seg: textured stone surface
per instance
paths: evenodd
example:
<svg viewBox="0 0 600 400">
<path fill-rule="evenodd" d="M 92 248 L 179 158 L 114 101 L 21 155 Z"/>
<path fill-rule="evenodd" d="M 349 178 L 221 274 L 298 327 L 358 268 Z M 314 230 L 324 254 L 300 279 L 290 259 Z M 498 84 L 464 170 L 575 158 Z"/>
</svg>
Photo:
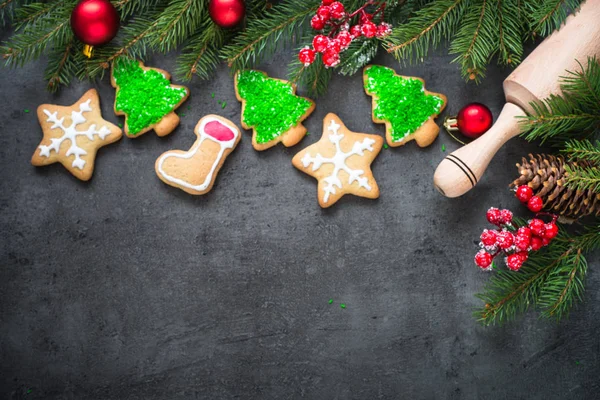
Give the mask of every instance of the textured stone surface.
<svg viewBox="0 0 600 400">
<path fill-rule="evenodd" d="M 505 188 L 515 175 L 514 163 L 536 147 L 516 138 L 500 151 L 477 189 L 458 199 L 445 199 L 432 188 L 432 173 L 443 156 L 442 143 L 451 151 L 459 147 L 444 132 L 430 148 L 420 150 L 414 143 L 395 149 L 384 149 L 372 167 L 382 195 L 375 201 L 348 196 L 330 209 L 320 210 L 316 197 L 316 181 L 292 167 L 291 158 L 299 150 L 319 139 L 323 115 L 335 111 L 352 131 L 384 134 L 384 126 L 371 123 L 370 100 L 362 91 L 361 77 L 335 77 L 327 95 L 317 101 L 317 110 L 305 123 L 311 134 L 293 149 L 278 146 L 260 154 L 252 149 L 250 132 L 227 160 L 211 194 L 197 198 L 163 184 L 154 173 L 154 160 L 167 149 L 187 149 L 195 140 L 193 128 L 201 116 L 214 112 L 239 123 L 240 111 L 228 69 L 220 68 L 214 81 L 190 83 L 191 97 L 181 109 L 181 127 L 164 139 L 150 133 L 136 140 L 124 139 L 99 151 L 94 177 L 88 184 L 77 181 L 60 164 L 35 169 L 28 162 L 42 135 L 34 111 L 41 102 L 72 104 L 91 84 L 77 82 L 56 96 L 45 92 L 42 61 L 15 71 L 0 68 L 0 165 L 0 398 L 5 399 L 400 399 L 597 399 L 600 358 L 600 278 L 597 260 L 592 257 L 585 302 L 561 325 L 537 319 L 534 313 L 504 327 L 482 328 L 470 315 L 479 302 L 474 296 L 491 275 L 478 271 L 472 260 L 488 206 L 510 207 L 527 215 Z M 449 56 L 433 56 L 423 64 L 401 70 L 402 74 L 425 77 L 428 89 L 447 94 L 449 106 L 438 122 L 472 100 L 488 104 L 497 117 L 503 102 L 501 83 L 509 71 L 492 68 L 482 85 L 464 84 Z M 96 84 L 106 119 L 123 122 L 112 113 L 114 91 L 106 78 Z M 289 55 L 280 55 L 261 69 L 282 78 Z M 173 59 L 148 59 L 148 65 L 173 70 Z M 399 68 L 392 58 L 380 56 L 377 62 Z M 223 111 L 217 101 L 228 102 Z"/>
</svg>

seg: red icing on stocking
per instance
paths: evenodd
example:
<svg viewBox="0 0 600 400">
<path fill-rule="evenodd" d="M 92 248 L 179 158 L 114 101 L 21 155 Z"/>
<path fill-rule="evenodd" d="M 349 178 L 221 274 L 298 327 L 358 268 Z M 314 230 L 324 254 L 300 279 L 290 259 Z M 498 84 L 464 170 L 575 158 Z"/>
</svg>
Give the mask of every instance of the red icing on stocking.
<svg viewBox="0 0 600 400">
<path fill-rule="evenodd" d="M 204 132 L 208 135 L 219 141 L 226 142 L 232 140 L 235 136 L 233 131 L 227 126 L 218 121 L 212 121 L 207 123 L 204 127 Z"/>
</svg>

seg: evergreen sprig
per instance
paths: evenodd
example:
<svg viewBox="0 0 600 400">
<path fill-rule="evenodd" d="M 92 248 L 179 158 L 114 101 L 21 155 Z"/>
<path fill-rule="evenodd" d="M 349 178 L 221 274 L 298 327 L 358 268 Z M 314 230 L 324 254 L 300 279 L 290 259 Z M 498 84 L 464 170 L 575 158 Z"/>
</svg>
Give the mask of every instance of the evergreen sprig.
<svg viewBox="0 0 600 400">
<path fill-rule="evenodd" d="M 484 302 L 484 306 L 474 312 L 474 316 L 484 325 L 501 324 L 512 320 L 529 309 L 534 308 L 541 311 L 543 317 L 559 320 L 567 316 L 573 305 L 582 299 L 587 266 L 585 254 L 600 248 L 600 225 L 585 230 L 580 234 L 569 234 L 561 228 L 559 234 L 546 248 L 530 254 L 529 258 L 518 272 L 498 268 L 484 288 L 483 292 L 475 295 Z"/>
</svg>

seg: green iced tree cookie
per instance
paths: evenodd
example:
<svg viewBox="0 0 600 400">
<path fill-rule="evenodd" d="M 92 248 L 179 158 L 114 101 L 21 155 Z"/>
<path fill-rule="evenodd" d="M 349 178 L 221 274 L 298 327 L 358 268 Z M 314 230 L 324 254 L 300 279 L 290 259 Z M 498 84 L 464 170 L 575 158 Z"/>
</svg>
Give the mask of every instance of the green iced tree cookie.
<svg viewBox="0 0 600 400">
<path fill-rule="evenodd" d="M 128 137 L 137 137 L 152 129 L 160 136 L 164 136 L 172 132 L 179 123 L 179 118 L 174 111 L 188 98 L 189 90 L 183 86 L 170 84 L 170 74 L 163 70 L 155 68 L 145 67 L 143 63 L 138 61 L 123 58 L 117 60 L 113 65 L 111 83 L 117 89 L 114 108 L 116 115 L 126 115 L 125 132 Z"/>
<path fill-rule="evenodd" d="M 268 77 L 268 75 L 260 71 L 250 70 L 242 70 L 237 73 L 235 78 L 236 94 L 238 100 L 242 102 L 242 111 L 241 124 L 246 129 L 253 129 L 253 147 L 257 150 L 264 150 L 281 142 L 287 147 L 297 144 L 306 134 L 306 128 L 300 123 L 311 114 L 316 106 L 312 100 L 295 95 L 296 86 L 290 82 Z"/>
</svg>

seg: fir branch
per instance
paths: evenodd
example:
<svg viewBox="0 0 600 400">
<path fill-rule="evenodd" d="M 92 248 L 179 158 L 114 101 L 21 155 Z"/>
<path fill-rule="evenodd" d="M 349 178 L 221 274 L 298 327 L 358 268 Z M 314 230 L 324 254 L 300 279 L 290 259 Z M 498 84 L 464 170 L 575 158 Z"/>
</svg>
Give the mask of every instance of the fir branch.
<svg viewBox="0 0 600 400">
<path fill-rule="evenodd" d="M 353 41 L 347 50 L 341 53 L 341 59 L 340 63 L 337 67 L 338 72 L 342 75 L 348 76 L 353 75 L 363 68 L 365 66 L 376 56 L 379 46 L 378 41 L 372 40 L 366 40 L 364 41 Z"/>
<path fill-rule="evenodd" d="M 407 23 L 394 28 L 392 32 L 385 40 L 385 46 L 388 52 L 393 54 L 397 60 L 410 62 L 418 60 L 428 55 L 430 49 L 435 49 L 440 44 L 441 40 L 450 38 L 455 32 L 464 13 L 470 5 L 470 0 L 444 0 L 432 2 L 419 9 Z"/>
<path fill-rule="evenodd" d="M 73 55 L 72 51 L 74 46 L 75 38 L 71 33 L 67 42 L 63 47 L 55 47 L 49 56 L 49 59 L 44 78 L 48 81 L 48 90 L 52 92 L 56 92 L 60 85 L 69 85 L 71 76 L 74 75 L 75 64 L 73 60 Z"/>
<path fill-rule="evenodd" d="M 12 21 L 15 15 L 15 13 L 19 8 L 21 6 L 27 5 L 29 2 L 29 0 L 2 0 L 0 3 L 0 26 L 4 26 L 7 21 Z"/>
<path fill-rule="evenodd" d="M 542 36 L 547 36 L 562 25 L 571 12 L 578 9 L 583 0 L 543 0 L 528 2 L 530 10 L 530 30 L 539 34 Z"/>
<path fill-rule="evenodd" d="M 321 95 L 325 92 L 332 77 L 332 69 L 325 67 L 321 60 L 321 54 L 317 54 L 315 61 L 311 65 L 307 66 L 303 64 L 296 58 L 289 64 L 289 78 L 291 82 L 305 89 L 309 96 L 317 97 Z"/>
<path fill-rule="evenodd" d="M 498 27 L 498 39 L 499 63 L 506 65 L 511 64 L 515 65 L 520 63 L 523 53 L 523 45 L 521 35 L 524 29 L 524 24 L 521 19 L 519 2 L 512 0 L 498 0 L 496 5 L 497 9 Z"/>
<path fill-rule="evenodd" d="M 174 0 L 159 14 L 155 28 L 153 29 L 150 41 L 151 45 L 163 52 L 167 52 L 174 49 L 182 42 L 194 33 L 206 16 L 205 10 L 207 5 L 205 1 L 193 0 Z"/>
<path fill-rule="evenodd" d="M 573 140 L 565 142 L 565 148 L 561 151 L 567 155 L 569 161 L 579 161 L 584 160 L 590 163 L 596 164 L 600 165 L 600 141 L 596 141 L 595 144 L 588 140 Z"/>
<path fill-rule="evenodd" d="M 566 186 L 582 191 L 589 190 L 600 194 L 600 168 L 596 167 L 587 167 L 565 164 L 565 171 L 567 172 L 566 179 Z"/>
<path fill-rule="evenodd" d="M 134 14 L 139 16 L 148 11 L 151 11 L 159 6 L 160 3 L 166 0 L 145 0 L 141 1 L 137 0 L 119 0 L 112 3 L 119 12 L 121 20 L 123 21 Z M 163 5 L 162 9 L 163 8 L 167 5 Z"/>
<path fill-rule="evenodd" d="M 267 57 L 271 55 L 279 48 L 290 44 L 293 40 L 309 15 L 314 13 L 319 2 L 315 0 L 311 0 L 307 2 L 293 2 L 281 4 L 273 7 L 265 18 L 249 21 L 247 28 L 242 32 L 228 45 L 223 49 L 222 56 L 234 71 L 258 64 Z"/>
<path fill-rule="evenodd" d="M 220 61 L 218 54 L 217 49 L 221 47 L 225 39 L 224 31 L 216 25 L 211 23 L 199 30 L 203 33 L 194 36 L 183 49 L 180 56 L 178 58 L 176 75 L 186 81 L 190 81 L 195 74 L 203 79 L 209 79 L 217 67 Z"/>
<path fill-rule="evenodd" d="M 57 9 L 62 5 L 62 1 L 53 1 L 51 2 L 33 3 L 22 6 L 16 11 L 15 16 L 14 26 L 16 30 L 23 30 L 30 26 L 40 23 L 41 20 L 48 17 Z M 70 4 L 74 6 L 74 3 Z"/>
</svg>

